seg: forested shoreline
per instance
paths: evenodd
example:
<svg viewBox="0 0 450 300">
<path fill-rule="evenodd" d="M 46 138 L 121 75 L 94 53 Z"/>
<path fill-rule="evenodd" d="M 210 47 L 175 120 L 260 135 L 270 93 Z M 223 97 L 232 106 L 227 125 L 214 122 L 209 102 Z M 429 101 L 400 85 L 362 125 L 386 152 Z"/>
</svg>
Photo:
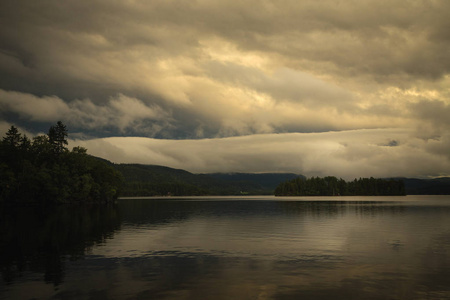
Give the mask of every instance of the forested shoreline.
<svg viewBox="0 0 450 300">
<path fill-rule="evenodd" d="M 118 198 L 123 179 L 120 173 L 106 162 L 87 154 L 87 149 L 80 147 L 74 147 L 70 152 L 67 148 L 68 131 L 65 125 L 60 121 L 50 128 L 47 135 L 40 135 L 30 139 L 25 135 L 20 133 L 16 127 L 12 126 L 0 142 L 0 203 L 8 204 L 27 203 L 53 204 L 58 203 L 102 203 L 111 201 Z"/>
<path fill-rule="evenodd" d="M 134 164 L 114 164 L 106 160 L 89 155 L 86 148 L 76 147 L 69 151 L 67 147 L 68 132 L 63 122 L 59 122 L 49 128 L 48 134 L 37 136 L 31 139 L 20 133 L 16 127 L 12 126 L 0 141 L 0 204 L 31 203 L 100 203 L 112 201 L 120 196 L 198 196 L 221 195 L 264 195 L 289 196 L 378 196 L 416 194 L 450 194 L 450 178 L 424 179 L 398 178 L 392 179 L 360 178 L 349 182 L 332 176 L 322 178 L 316 177 L 309 178 L 291 173 L 228 173 L 194 174 L 184 170 L 162 166 Z"/>
<path fill-rule="evenodd" d="M 275 191 L 275 196 L 402 196 L 406 195 L 405 188 L 403 180 L 372 178 L 360 178 L 347 182 L 341 178 L 339 179 L 333 176 L 328 176 L 323 178 L 316 177 L 306 178 L 299 177 L 295 179 L 286 181 L 279 184 Z"/>
</svg>

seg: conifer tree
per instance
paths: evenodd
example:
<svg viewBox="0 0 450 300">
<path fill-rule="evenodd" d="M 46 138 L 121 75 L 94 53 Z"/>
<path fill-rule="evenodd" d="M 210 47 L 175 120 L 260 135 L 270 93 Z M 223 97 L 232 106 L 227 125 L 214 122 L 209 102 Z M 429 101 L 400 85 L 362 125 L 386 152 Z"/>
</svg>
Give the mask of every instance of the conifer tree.
<svg viewBox="0 0 450 300">
<path fill-rule="evenodd" d="M 66 138 L 68 137 L 68 132 L 65 125 L 60 121 L 58 121 L 56 125 L 50 127 L 48 134 L 49 141 L 52 146 L 55 153 L 58 154 L 62 153 L 66 151 L 67 151 L 67 147 L 64 145 L 68 145 L 68 142 Z"/>
<path fill-rule="evenodd" d="M 15 126 L 11 126 L 11 127 L 6 134 L 6 135 L 3 139 L 3 140 L 7 145 L 11 146 L 16 147 L 20 144 L 21 140 L 21 135 L 18 131 L 18 130 Z"/>
</svg>

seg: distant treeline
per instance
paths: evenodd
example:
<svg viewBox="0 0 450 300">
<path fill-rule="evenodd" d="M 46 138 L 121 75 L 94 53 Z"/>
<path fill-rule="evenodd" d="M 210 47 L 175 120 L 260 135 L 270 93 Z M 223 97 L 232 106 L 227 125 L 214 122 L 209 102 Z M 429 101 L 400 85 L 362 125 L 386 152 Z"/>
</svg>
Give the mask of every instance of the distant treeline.
<svg viewBox="0 0 450 300">
<path fill-rule="evenodd" d="M 403 180 L 387 179 L 363 178 L 355 179 L 349 182 L 332 176 L 322 178 L 316 177 L 307 178 L 307 179 L 301 177 L 281 183 L 275 190 L 275 195 L 278 196 L 377 196 L 406 195 Z"/>
<path fill-rule="evenodd" d="M 198 196 L 211 195 L 211 192 L 196 186 L 179 182 L 168 182 L 150 183 L 142 182 L 136 181 L 138 182 L 125 182 L 123 190 L 123 196 L 131 197 L 144 196 Z"/>
<path fill-rule="evenodd" d="M 268 173 L 260 174 L 236 173 L 193 174 L 187 171 L 179 169 L 175 169 L 163 166 L 135 164 L 117 164 L 113 166 L 122 174 L 125 179 L 121 195 L 126 196 L 182 196 L 193 195 L 197 196 L 206 195 L 272 195 L 275 188 L 279 183 L 286 180 L 295 178 L 300 175 L 289 173 Z"/>
<path fill-rule="evenodd" d="M 66 127 L 61 121 L 50 127 L 48 134 L 34 137 L 31 141 L 26 135 L 19 133 L 16 127 L 12 126 L 0 142 L 0 203 L 22 203 L 26 202 L 49 203 L 80 202 L 107 202 L 117 198 L 122 181 L 122 175 L 109 164 L 104 161 L 87 154 L 87 149 L 80 147 L 74 147 L 71 152 L 66 148 L 68 133 Z"/>
</svg>

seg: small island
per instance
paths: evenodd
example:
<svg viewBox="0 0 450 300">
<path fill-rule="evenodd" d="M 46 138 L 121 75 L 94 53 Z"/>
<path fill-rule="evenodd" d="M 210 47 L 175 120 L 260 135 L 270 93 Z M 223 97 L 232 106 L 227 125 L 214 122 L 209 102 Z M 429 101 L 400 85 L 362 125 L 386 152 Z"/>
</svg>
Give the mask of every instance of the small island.
<svg viewBox="0 0 450 300">
<path fill-rule="evenodd" d="M 87 154 L 87 149 L 80 147 L 74 147 L 70 152 L 67 148 L 68 143 L 67 139 L 68 133 L 66 126 L 59 120 L 55 125 L 50 127 L 47 135 L 40 135 L 30 139 L 25 135 L 20 133 L 16 127 L 12 126 L 0 142 L 0 203 L 7 204 L 37 203 L 44 204 L 67 203 L 105 203 L 117 199 L 123 179 L 119 171 L 105 161 Z"/>
<path fill-rule="evenodd" d="M 402 196 L 406 195 L 405 186 L 403 180 L 372 178 L 360 178 L 347 182 L 341 178 L 339 179 L 333 176 L 329 176 L 322 178 L 317 177 L 305 178 L 299 177 L 295 179 L 286 181 L 279 184 L 275 190 L 275 195 L 278 196 Z"/>
</svg>

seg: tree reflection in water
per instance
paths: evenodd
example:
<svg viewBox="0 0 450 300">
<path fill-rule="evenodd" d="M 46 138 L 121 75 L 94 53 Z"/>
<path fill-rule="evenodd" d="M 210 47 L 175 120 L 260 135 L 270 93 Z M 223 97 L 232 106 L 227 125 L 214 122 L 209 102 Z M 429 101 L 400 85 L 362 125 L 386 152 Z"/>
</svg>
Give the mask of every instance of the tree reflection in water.
<svg viewBox="0 0 450 300">
<path fill-rule="evenodd" d="M 39 273 L 44 274 L 45 281 L 57 286 L 63 282 L 64 278 L 65 261 L 80 259 L 95 245 L 103 242 L 107 239 L 112 237 L 115 231 L 120 229 L 120 216 L 115 205 L 64 205 L 52 207 L 29 206 L 25 207 L 0 207 L 0 268 L 3 279 L 6 284 L 10 284 L 27 272 Z"/>
<path fill-rule="evenodd" d="M 116 206 L 63 206 L 45 210 L 38 208 L 4 209 L 0 215 L 0 268 L 4 279 L 0 284 L 0 299 L 219 299 L 450 299 L 448 279 L 450 274 L 450 197 L 408 197 L 404 199 L 387 197 L 291 198 L 252 197 L 207 198 L 121 199 Z"/>
</svg>

